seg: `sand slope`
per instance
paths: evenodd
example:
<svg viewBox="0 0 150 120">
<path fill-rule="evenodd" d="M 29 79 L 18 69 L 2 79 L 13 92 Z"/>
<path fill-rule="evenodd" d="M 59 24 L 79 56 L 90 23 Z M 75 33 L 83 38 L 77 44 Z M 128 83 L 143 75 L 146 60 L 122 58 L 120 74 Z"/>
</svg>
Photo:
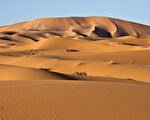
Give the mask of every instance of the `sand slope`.
<svg viewBox="0 0 150 120">
<path fill-rule="evenodd" d="M 90 81 L 92 82 L 80 81 L 47 81 L 49 80 L 43 81 L 17 81 L 1 82 L 0 87 L 0 95 L 1 99 L 0 114 L 1 119 L 8 120 L 17 120 L 15 119 L 24 120 L 50 120 L 48 119 L 55 120 L 60 120 L 58 119 L 64 120 L 68 119 L 73 120 L 84 120 L 82 119 L 91 120 L 91 119 L 98 120 L 102 119 L 105 120 L 111 119 L 112 120 L 127 120 L 125 119 L 134 120 L 139 120 L 143 119 L 145 120 L 149 120 L 150 116 L 149 114 L 150 108 L 149 106 L 150 102 L 150 97 L 149 92 L 150 88 L 149 85 L 131 84 L 126 83 L 106 82 L 98 82 Z"/>
</svg>

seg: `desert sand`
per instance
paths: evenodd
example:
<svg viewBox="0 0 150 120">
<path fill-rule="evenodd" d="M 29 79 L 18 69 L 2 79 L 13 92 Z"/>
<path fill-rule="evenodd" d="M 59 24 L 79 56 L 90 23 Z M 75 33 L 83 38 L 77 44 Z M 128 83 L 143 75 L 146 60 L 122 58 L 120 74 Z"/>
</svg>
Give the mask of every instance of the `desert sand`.
<svg viewBox="0 0 150 120">
<path fill-rule="evenodd" d="M 63 18 L 42 18 L 31 21 L 0 27 L 0 120 L 150 120 L 150 39 L 150 26 L 112 18 L 104 17 L 67 17 Z M 88 76 L 82 75 L 76 75 L 76 73 L 84 72 Z"/>
</svg>

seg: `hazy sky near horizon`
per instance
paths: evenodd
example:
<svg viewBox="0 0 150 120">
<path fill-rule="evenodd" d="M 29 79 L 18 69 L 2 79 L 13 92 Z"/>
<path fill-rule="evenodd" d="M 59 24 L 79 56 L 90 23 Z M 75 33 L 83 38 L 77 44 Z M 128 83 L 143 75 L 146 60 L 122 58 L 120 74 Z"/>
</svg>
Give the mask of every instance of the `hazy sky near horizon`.
<svg viewBox="0 0 150 120">
<path fill-rule="evenodd" d="M 0 26 L 7 25 L 19 22 L 28 21 L 33 20 L 39 18 L 62 17 L 77 16 L 104 16 L 116 18 L 140 23 L 150 25 L 150 9 L 149 4 L 150 6 L 150 0 L 0 0 L 1 7 L 0 8 Z"/>
</svg>

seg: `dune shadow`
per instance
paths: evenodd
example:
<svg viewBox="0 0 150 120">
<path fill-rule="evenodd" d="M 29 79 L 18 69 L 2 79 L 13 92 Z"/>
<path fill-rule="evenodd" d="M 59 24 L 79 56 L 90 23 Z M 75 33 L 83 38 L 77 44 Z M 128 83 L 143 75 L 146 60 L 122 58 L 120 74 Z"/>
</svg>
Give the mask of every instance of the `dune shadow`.
<svg viewBox="0 0 150 120">
<path fill-rule="evenodd" d="M 139 45 L 132 43 L 124 42 L 120 44 L 124 45 L 135 46 L 139 46 Z"/>
<path fill-rule="evenodd" d="M 74 32 L 79 35 L 83 37 L 89 37 L 87 35 L 80 32 L 76 30 L 71 30 Z"/>
<path fill-rule="evenodd" d="M 110 38 L 112 38 L 112 37 L 111 33 L 105 30 L 98 27 L 95 27 L 94 31 L 91 31 L 99 37 Z"/>
<path fill-rule="evenodd" d="M 62 35 L 63 34 L 56 32 L 51 32 L 53 31 L 49 32 L 45 32 L 52 35 L 61 37 Z"/>
<path fill-rule="evenodd" d="M 5 36 L 1 37 L 0 36 L 0 40 L 13 41 L 17 42 L 17 40 L 15 40 L 9 37 Z"/>
<path fill-rule="evenodd" d="M 32 40 L 36 42 L 40 41 L 28 35 L 20 34 L 18 34 L 19 36 L 27 38 Z"/>
<path fill-rule="evenodd" d="M 17 33 L 18 32 L 12 31 L 6 31 L 2 32 L 2 34 L 9 35 L 13 35 Z"/>
</svg>

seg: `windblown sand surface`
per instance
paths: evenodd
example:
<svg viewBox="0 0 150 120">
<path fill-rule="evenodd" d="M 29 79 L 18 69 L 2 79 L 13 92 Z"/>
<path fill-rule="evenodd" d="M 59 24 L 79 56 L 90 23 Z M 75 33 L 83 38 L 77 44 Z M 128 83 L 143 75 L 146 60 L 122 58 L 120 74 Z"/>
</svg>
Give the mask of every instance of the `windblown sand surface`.
<svg viewBox="0 0 150 120">
<path fill-rule="evenodd" d="M 43 18 L 27 22 L 24 22 L 2 27 L 0 29 L 0 120 L 150 120 L 150 27 L 145 25 L 130 22 L 106 17 L 70 17 L 66 18 Z M 74 71 L 81 72 L 85 72 L 88 76 L 78 75 L 73 75 Z"/>
</svg>

